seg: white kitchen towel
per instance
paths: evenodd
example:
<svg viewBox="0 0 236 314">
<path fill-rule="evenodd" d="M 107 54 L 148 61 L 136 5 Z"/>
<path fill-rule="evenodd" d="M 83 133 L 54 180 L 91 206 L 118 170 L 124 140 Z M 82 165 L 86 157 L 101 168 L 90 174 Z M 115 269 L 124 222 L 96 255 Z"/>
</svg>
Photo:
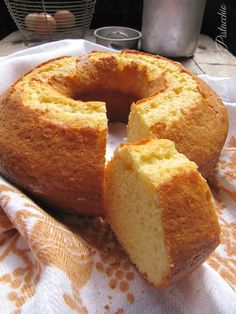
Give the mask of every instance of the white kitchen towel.
<svg viewBox="0 0 236 314">
<path fill-rule="evenodd" d="M 156 313 L 211 314 L 236 313 L 236 253 L 236 145 L 236 126 L 235 81 L 225 79 L 219 83 L 220 78 L 203 77 L 221 95 L 227 88 L 228 93 L 225 98 L 230 118 L 230 129 L 228 139 L 221 156 L 212 188 L 217 204 L 217 209 L 222 229 L 221 243 L 208 260 L 195 271 L 180 282 L 164 290 L 157 289 L 145 282 L 116 240 L 108 225 L 99 218 L 81 218 L 75 215 L 58 215 L 46 212 L 4 179 L 0 179 L 0 313 L 30 314 L 67 313 L 86 313 L 93 314 L 112 313 L 121 314 L 126 313 L 149 314 Z M 65 40 L 31 48 L 0 59 L 0 95 L 4 95 L 7 90 L 15 80 L 36 65 L 51 58 L 66 55 L 80 55 L 92 50 L 109 50 L 103 47 L 81 40 Z M 125 138 L 124 125 L 115 123 L 110 137 L 108 155 L 112 153 L 113 148 Z"/>
</svg>

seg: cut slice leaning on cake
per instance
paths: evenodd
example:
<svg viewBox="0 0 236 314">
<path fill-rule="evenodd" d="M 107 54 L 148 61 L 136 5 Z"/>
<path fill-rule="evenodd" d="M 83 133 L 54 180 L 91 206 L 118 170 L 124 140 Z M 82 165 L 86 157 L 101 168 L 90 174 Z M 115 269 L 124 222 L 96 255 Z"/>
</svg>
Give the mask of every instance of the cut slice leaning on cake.
<svg viewBox="0 0 236 314">
<path fill-rule="evenodd" d="M 105 191 L 105 207 L 107 219 L 118 239 L 129 255 L 131 260 L 148 281 L 152 283 L 157 287 L 164 287 L 189 273 L 202 263 L 206 259 L 219 243 L 220 229 L 214 207 L 214 202 L 209 188 L 206 181 L 198 171 L 195 163 L 189 160 L 182 154 L 178 153 L 172 141 L 151 138 L 137 143 L 121 145 L 116 151 L 106 170 Z"/>
</svg>

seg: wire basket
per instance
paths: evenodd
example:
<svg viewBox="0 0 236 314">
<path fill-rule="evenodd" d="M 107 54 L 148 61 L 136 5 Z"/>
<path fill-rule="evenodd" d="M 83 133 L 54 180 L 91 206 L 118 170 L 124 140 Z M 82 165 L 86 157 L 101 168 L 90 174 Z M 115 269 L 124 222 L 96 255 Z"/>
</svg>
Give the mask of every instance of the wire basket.
<svg viewBox="0 0 236 314">
<path fill-rule="evenodd" d="M 31 41 L 49 41 L 66 38 L 83 38 L 85 35 L 85 31 L 89 29 L 94 12 L 96 0 L 67 0 L 58 1 L 36 0 L 23 0 L 19 1 L 15 0 L 4 0 L 13 19 L 21 33 L 24 35 L 25 43 L 27 44 Z"/>
</svg>

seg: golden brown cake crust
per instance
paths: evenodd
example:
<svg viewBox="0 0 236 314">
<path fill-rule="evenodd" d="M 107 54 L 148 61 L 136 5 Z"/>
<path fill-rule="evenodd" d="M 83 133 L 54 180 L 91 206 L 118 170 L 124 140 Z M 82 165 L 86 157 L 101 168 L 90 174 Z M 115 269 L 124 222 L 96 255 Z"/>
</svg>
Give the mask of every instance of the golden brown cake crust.
<svg viewBox="0 0 236 314">
<path fill-rule="evenodd" d="M 201 97 L 197 103 L 188 111 L 190 112 L 185 111 L 182 119 L 174 123 L 169 127 L 165 122 L 159 122 L 152 126 L 151 134 L 159 138 L 165 138 L 174 141 L 178 151 L 184 154 L 198 165 L 199 170 L 204 177 L 208 177 L 213 171 L 217 163 L 228 133 L 228 116 L 227 111 L 222 101 L 209 85 L 186 69 L 180 64 L 164 57 L 151 55 L 147 53 L 132 51 L 124 51 L 123 54 L 131 54 L 151 57 L 157 60 L 166 60 L 176 66 L 183 73 L 187 74 L 197 82 L 198 90 Z M 132 105 L 142 105 L 143 99 Z M 159 90 L 157 94 L 162 92 L 164 90 Z M 153 95 L 148 98 L 151 99 Z"/>
<path fill-rule="evenodd" d="M 220 242 L 220 229 L 211 192 L 206 181 L 197 170 L 197 166 L 182 155 L 177 153 L 184 164 L 176 163 L 177 157 L 172 158 L 171 151 L 168 150 L 168 140 L 159 140 L 150 137 L 139 142 L 120 145 L 106 169 L 105 198 L 106 217 L 121 244 L 127 251 L 131 258 L 148 282 L 159 288 L 165 287 L 179 280 L 203 263 Z M 145 264 L 159 264 L 161 259 L 166 267 L 156 268 L 156 275 Z M 147 263 L 136 258 L 140 246 L 147 257 Z M 140 182 L 148 185 L 149 189 L 143 189 L 143 196 L 135 192 Z M 162 238 L 166 253 L 160 248 L 157 252 L 157 243 Z M 152 196 L 148 196 L 146 203 L 140 207 L 140 198 L 146 200 L 146 193 L 150 192 Z M 159 165 L 155 163 L 154 152 L 160 152 Z M 156 255 L 149 257 L 148 250 L 151 244 Z M 146 223 L 150 226 L 148 230 L 155 230 L 147 236 Z M 128 179 L 121 180 L 126 173 L 132 173 Z M 133 226 L 127 223 L 132 215 L 134 220 Z M 140 230 L 140 236 L 137 240 L 136 225 Z M 138 214 L 142 211 L 146 216 L 146 220 Z M 157 208 L 160 213 L 158 220 L 155 215 Z M 157 235 L 156 230 L 160 230 L 160 226 L 163 231 Z M 138 168 L 138 161 L 144 165 Z M 156 239 L 156 244 L 150 241 Z M 129 242 L 133 238 L 132 246 Z M 161 145 L 164 141 L 166 146 Z M 170 165 L 168 169 L 168 160 Z M 120 187 L 124 186 L 125 190 Z"/>
<path fill-rule="evenodd" d="M 115 54 L 113 53 L 93 51 L 88 54 L 83 56 L 77 60 L 77 70 L 81 77 L 78 90 L 78 97 L 82 97 L 80 99 L 94 100 L 94 99 L 106 101 L 107 115 L 110 122 L 123 122 L 127 123 L 131 104 L 139 100 L 159 93 L 166 88 L 166 83 L 164 75 L 159 74 L 157 78 L 150 78 L 150 68 L 145 64 L 140 63 L 138 60 L 129 60 L 128 63 L 125 57 L 128 52 L 132 55 L 138 54 L 132 51 L 123 51 Z M 121 56 L 120 60 L 116 57 Z M 123 94 L 122 99 L 120 94 Z"/>
<path fill-rule="evenodd" d="M 211 174 L 215 167 L 224 144 L 228 130 L 228 117 L 226 108 L 217 94 L 204 82 L 200 79 L 192 75 L 193 78 L 197 81 L 199 92 L 202 96 L 202 99 L 192 108 L 187 112 L 185 114 L 182 119 L 174 123 L 170 128 L 165 128 L 167 127 L 164 123 L 155 125 L 152 131 L 159 138 L 166 138 L 174 141 L 178 151 L 186 155 L 191 160 L 197 164 L 202 175 L 206 177 Z"/>
<path fill-rule="evenodd" d="M 62 209 L 66 211 L 90 215 L 103 215 L 103 206 L 102 202 L 103 196 L 104 168 L 107 130 L 98 130 L 85 125 L 79 128 L 75 128 L 56 121 L 50 121 L 47 116 L 47 109 L 33 109 L 24 104 L 23 94 L 19 89 L 17 83 L 24 79 L 24 76 L 12 87 L 9 94 L 0 106 L 0 171 L 5 177 L 24 190 L 35 196 L 41 201 L 57 210 Z M 48 61 L 35 69 L 38 69 L 52 61 Z"/>
<path fill-rule="evenodd" d="M 170 272 L 164 277 L 160 287 L 163 287 L 170 283 L 180 279 L 185 275 L 200 265 L 209 255 L 219 243 L 220 229 L 215 211 L 212 207 L 211 194 L 207 184 L 202 185 L 202 179 L 199 173 L 195 171 L 187 171 L 189 172 L 178 174 L 160 186 L 156 189 L 158 197 L 157 201 L 162 210 L 162 221 L 164 232 L 164 236 L 167 249 L 169 256 Z"/>
<path fill-rule="evenodd" d="M 119 117 L 122 121 L 126 121 L 131 102 L 142 98 L 141 102 L 154 95 L 161 94 L 167 87 L 164 71 L 155 77 L 146 62 L 140 63 L 138 59 L 131 56 L 147 56 L 155 60 L 166 60 L 177 67 L 180 71 L 188 73 L 197 82 L 202 101 L 198 102 L 183 118 L 175 123 L 168 129 L 164 123 L 159 123 L 152 128 L 151 133 L 159 138 L 167 138 L 174 141 L 178 150 L 197 163 L 202 174 L 206 177 L 216 164 L 227 134 L 228 122 L 226 110 L 218 96 L 202 81 L 188 72 L 179 64 L 162 57 L 135 51 L 123 51 L 119 54 L 100 52 L 92 52 L 83 57 L 63 57 L 47 61 L 33 69 L 14 84 L 5 100 L 0 106 L 0 172 L 14 183 L 53 206 L 67 210 L 93 215 L 102 214 L 102 204 L 107 128 L 97 128 L 90 125 L 92 117 L 86 120 L 76 121 L 78 133 L 73 124 L 66 125 L 56 119 L 49 119 L 47 109 L 33 108 L 25 106 L 24 91 L 20 87 L 25 78 L 32 75 L 32 82 L 44 83 L 44 77 L 39 78 L 38 73 L 46 66 L 61 60 L 68 62 L 64 72 L 56 71 L 46 82 L 48 88 L 69 98 L 76 99 L 78 90 L 91 92 L 91 100 L 100 100 L 111 88 L 118 93 L 108 97 L 115 99 L 114 104 L 107 106 L 109 118 Z M 122 59 L 118 62 L 115 56 L 131 57 L 131 61 L 122 67 Z M 83 72 L 88 74 L 88 80 L 83 79 Z M 96 92 L 103 88 L 105 93 Z"/>
</svg>

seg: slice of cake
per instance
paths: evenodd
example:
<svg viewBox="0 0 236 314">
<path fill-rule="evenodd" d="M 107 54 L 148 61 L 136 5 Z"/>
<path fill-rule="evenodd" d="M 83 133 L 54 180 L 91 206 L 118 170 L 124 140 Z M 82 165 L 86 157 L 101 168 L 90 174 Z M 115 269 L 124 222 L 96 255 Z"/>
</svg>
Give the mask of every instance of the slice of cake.
<svg viewBox="0 0 236 314">
<path fill-rule="evenodd" d="M 219 242 L 220 229 L 214 207 L 213 199 L 209 188 L 205 180 L 198 171 L 195 163 L 190 161 L 182 154 L 178 153 L 172 141 L 168 140 L 149 139 L 138 143 L 121 145 L 115 152 L 114 156 L 107 166 L 105 188 L 105 206 L 107 219 L 118 239 L 128 253 L 132 262 L 137 265 L 140 272 L 152 283 L 157 287 L 163 287 L 189 273 L 203 262 L 215 248 Z"/>
</svg>

